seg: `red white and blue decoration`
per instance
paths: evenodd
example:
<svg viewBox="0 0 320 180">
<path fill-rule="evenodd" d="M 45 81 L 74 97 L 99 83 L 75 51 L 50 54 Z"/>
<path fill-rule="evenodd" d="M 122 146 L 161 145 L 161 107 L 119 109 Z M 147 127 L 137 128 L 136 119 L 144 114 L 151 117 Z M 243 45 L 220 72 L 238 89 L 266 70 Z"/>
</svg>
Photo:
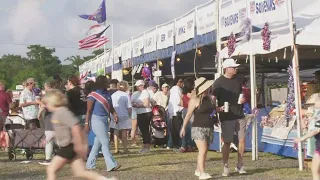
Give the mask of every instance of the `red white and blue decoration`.
<svg viewBox="0 0 320 180">
<path fill-rule="evenodd" d="M 104 23 L 106 20 L 106 11 L 105 0 L 103 0 L 99 7 L 97 11 L 92 14 L 88 15 L 86 14 L 80 15 L 78 16 L 84 19 L 96 21 L 100 24 Z"/>
<path fill-rule="evenodd" d="M 263 44 L 263 49 L 267 51 L 270 51 L 271 40 L 270 39 L 271 31 L 269 29 L 269 23 L 268 25 L 267 21 L 262 29 L 261 36 L 262 36 Z"/>
<path fill-rule="evenodd" d="M 251 20 L 248 18 L 246 18 L 241 24 L 242 29 L 240 33 L 240 37 L 244 38 L 240 41 L 246 42 L 250 40 L 251 36 Z"/>
<path fill-rule="evenodd" d="M 151 73 L 149 67 L 146 65 L 145 65 L 142 70 L 142 74 L 141 72 L 143 78 L 146 80 L 150 79 L 151 77 Z"/>
<path fill-rule="evenodd" d="M 287 71 L 289 75 L 288 84 L 288 90 L 287 103 L 285 111 L 285 116 L 288 123 L 291 118 L 293 113 L 295 106 L 294 83 L 293 71 L 292 66 L 289 66 Z"/>
<path fill-rule="evenodd" d="M 236 38 L 234 34 L 232 32 L 229 37 L 227 45 L 228 49 L 228 56 L 230 57 L 235 50 L 236 42 Z"/>
</svg>

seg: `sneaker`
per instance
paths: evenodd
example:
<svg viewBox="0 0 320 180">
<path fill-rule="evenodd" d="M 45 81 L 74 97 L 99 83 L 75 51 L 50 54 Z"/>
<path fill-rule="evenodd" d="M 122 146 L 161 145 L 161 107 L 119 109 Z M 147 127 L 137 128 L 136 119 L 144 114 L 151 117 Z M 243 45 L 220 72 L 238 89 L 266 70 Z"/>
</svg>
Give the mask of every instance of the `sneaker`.
<svg viewBox="0 0 320 180">
<path fill-rule="evenodd" d="M 199 171 L 195 171 L 194 175 L 198 177 L 200 177 L 200 172 Z"/>
<path fill-rule="evenodd" d="M 224 167 L 224 169 L 222 173 L 223 178 L 224 177 L 226 177 L 230 176 L 229 168 L 228 167 Z"/>
<path fill-rule="evenodd" d="M 150 153 L 150 149 L 142 149 L 138 152 L 141 154 L 143 154 Z"/>
<path fill-rule="evenodd" d="M 49 160 L 45 160 L 43 161 L 39 161 L 38 163 L 42 165 L 50 165 L 51 161 Z"/>
<path fill-rule="evenodd" d="M 199 180 L 203 180 L 212 179 L 212 176 L 207 173 L 205 173 L 199 176 Z"/>
<path fill-rule="evenodd" d="M 187 149 L 185 148 L 180 148 L 179 151 L 181 153 L 186 153 L 187 151 Z"/>
<path fill-rule="evenodd" d="M 119 180 L 115 177 L 113 177 L 109 178 L 105 177 L 102 179 L 100 180 Z"/>
<path fill-rule="evenodd" d="M 248 173 L 244 170 L 244 166 L 241 166 L 241 168 L 236 167 L 235 169 L 237 173 L 238 172 L 240 174 L 244 174 Z"/>
<path fill-rule="evenodd" d="M 168 150 L 172 149 L 170 147 L 166 147 L 167 151 Z"/>
</svg>

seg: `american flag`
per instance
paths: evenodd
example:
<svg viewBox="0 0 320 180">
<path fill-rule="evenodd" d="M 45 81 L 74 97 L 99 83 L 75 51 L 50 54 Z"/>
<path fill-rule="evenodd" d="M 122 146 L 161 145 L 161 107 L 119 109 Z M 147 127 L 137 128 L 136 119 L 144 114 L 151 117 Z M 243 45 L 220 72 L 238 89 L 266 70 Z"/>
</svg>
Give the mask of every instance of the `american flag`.
<svg viewBox="0 0 320 180">
<path fill-rule="evenodd" d="M 97 48 L 103 45 L 110 40 L 108 38 L 104 36 L 104 32 L 108 29 L 109 26 L 108 26 L 101 32 L 97 34 L 92 35 L 83 39 L 79 41 L 79 49 L 92 49 Z"/>
</svg>

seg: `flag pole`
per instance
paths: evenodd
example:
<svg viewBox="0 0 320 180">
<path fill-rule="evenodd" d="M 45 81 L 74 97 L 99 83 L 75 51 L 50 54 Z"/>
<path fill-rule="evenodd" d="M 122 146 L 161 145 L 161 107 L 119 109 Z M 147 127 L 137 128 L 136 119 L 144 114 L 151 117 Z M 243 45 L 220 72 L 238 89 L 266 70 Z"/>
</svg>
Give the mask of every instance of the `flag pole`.
<svg viewBox="0 0 320 180">
<path fill-rule="evenodd" d="M 102 75 L 106 76 L 106 59 L 104 59 L 103 62 L 103 70 L 104 74 Z M 106 53 L 106 42 L 104 45 L 104 54 L 103 55 L 107 54 Z M 104 22 L 104 26 L 106 27 L 107 26 L 106 19 Z M 105 30 L 104 35 L 106 38 L 106 32 Z M 105 9 L 106 11 L 106 5 L 104 2 Z"/>
<path fill-rule="evenodd" d="M 111 75 L 111 79 L 113 79 L 112 74 L 113 74 L 114 60 L 114 26 L 115 25 L 111 24 L 111 29 L 112 27 L 111 31 L 112 35 L 111 33 L 112 45 L 112 58 L 113 56 L 112 63 L 112 68 L 111 73 L 112 71 Z"/>
</svg>

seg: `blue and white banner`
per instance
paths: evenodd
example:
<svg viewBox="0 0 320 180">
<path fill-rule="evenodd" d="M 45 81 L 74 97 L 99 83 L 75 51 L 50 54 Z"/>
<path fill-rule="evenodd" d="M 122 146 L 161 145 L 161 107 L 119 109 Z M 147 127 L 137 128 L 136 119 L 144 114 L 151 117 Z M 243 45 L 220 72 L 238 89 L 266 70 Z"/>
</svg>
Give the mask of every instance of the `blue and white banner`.
<svg viewBox="0 0 320 180">
<path fill-rule="evenodd" d="M 131 58 L 132 54 L 132 40 L 129 40 L 123 43 L 122 44 L 122 50 L 121 54 L 122 54 L 121 56 L 123 61 L 125 61 Z"/>
<path fill-rule="evenodd" d="M 105 53 L 103 57 L 105 62 L 105 66 L 108 67 L 110 67 L 112 64 L 110 56 L 112 51 L 109 51 Z"/>
<path fill-rule="evenodd" d="M 189 40 L 190 39 L 194 38 L 195 34 L 195 9 L 187 14 L 177 19 L 175 25 L 175 39 L 176 44 L 180 44 Z"/>
<path fill-rule="evenodd" d="M 248 17 L 247 8 L 247 0 L 220 0 L 220 5 L 219 3 L 220 8 L 219 17 L 220 24 L 219 29 L 219 33 L 218 38 L 222 38 L 229 37 L 231 33 L 236 34 L 240 32 L 241 32 L 241 23 Z"/>
<path fill-rule="evenodd" d="M 157 49 L 164 49 L 170 47 L 172 47 L 174 44 L 174 21 L 171 21 L 171 22 L 161 25 L 160 24 L 157 28 Z"/>
<path fill-rule="evenodd" d="M 143 34 L 137 37 L 132 40 L 132 57 L 137 57 L 143 54 L 144 44 L 144 36 Z"/>
<path fill-rule="evenodd" d="M 216 17 L 218 13 L 216 11 L 216 0 L 212 1 L 199 7 L 197 7 L 196 16 L 197 35 L 201 35 L 206 34 L 213 31 L 217 29 Z"/>
<path fill-rule="evenodd" d="M 122 44 L 121 43 L 115 47 L 114 50 L 114 55 L 113 60 L 114 58 L 113 63 L 115 64 L 119 63 L 119 58 L 121 57 L 122 51 Z"/>
<path fill-rule="evenodd" d="M 92 74 L 95 74 L 97 71 L 97 58 L 96 58 L 90 61 L 90 70 Z"/>
<path fill-rule="evenodd" d="M 156 41 L 157 33 L 156 28 L 153 29 L 145 33 L 144 38 L 144 53 L 150 53 L 154 51 L 156 51 Z"/>
<path fill-rule="evenodd" d="M 175 76 L 175 61 L 176 51 L 174 51 L 172 52 L 171 61 L 171 69 L 172 77 L 174 80 Z"/>
</svg>

